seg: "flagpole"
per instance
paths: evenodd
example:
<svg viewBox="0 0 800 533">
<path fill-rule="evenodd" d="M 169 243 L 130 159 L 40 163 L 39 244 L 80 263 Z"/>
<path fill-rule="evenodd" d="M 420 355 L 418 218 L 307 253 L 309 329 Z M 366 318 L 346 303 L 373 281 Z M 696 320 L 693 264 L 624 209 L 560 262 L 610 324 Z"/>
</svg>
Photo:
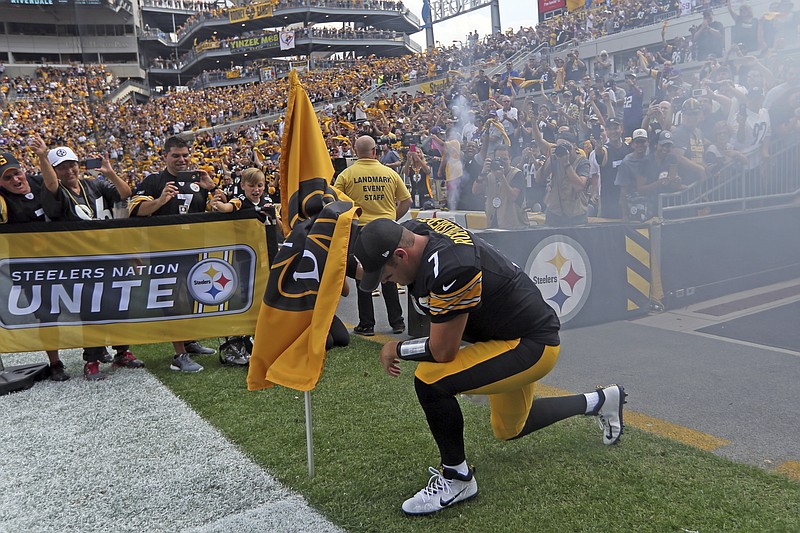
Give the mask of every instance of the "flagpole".
<svg viewBox="0 0 800 533">
<path fill-rule="evenodd" d="M 312 423 L 311 398 L 310 391 L 305 391 L 304 395 L 305 401 L 306 438 L 307 444 L 307 451 L 308 473 L 310 478 L 314 476 L 314 459 L 313 446 Z"/>
</svg>

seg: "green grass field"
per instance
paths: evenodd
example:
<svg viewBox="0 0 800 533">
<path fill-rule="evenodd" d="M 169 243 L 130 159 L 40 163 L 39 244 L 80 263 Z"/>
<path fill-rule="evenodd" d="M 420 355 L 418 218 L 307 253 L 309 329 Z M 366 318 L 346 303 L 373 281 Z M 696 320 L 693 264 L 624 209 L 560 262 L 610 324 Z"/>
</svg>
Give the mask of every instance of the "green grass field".
<svg viewBox="0 0 800 533">
<path fill-rule="evenodd" d="M 480 532 L 685 531 L 800 532 L 800 483 L 628 427 L 619 446 L 605 447 L 593 417 L 576 417 L 514 442 L 499 442 L 492 437 L 487 407 L 463 399 L 468 459 L 476 468 L 480 495 L 471 501 L 428 517 L 406 518 L 399 505 L 428 482 L 427 467 L 438 465 L 438 455 L 413 391 L 413 363 L 403 363 L 403 374 L 398 380 L 387 377 L 377 363 L 379 345 L 356 337 L 349 348 L 331 350 L 321 382 L 312 393 L 316 476 L 309 479 L 307 471 L 303 393 L 281 387 L 252 393 L 245 389 L 246 368 L 223 367 L 215 356 L 197 358 L 206 371 L 193 375 L 169 371 L 168 345 L 142 346 L 135 352 L 162 382 L 284 484 L 297 491 L 333 522 L 353 532 L 448 531 Z M 630 391 L 632 404 L 644 391 Z"/>
</svg>

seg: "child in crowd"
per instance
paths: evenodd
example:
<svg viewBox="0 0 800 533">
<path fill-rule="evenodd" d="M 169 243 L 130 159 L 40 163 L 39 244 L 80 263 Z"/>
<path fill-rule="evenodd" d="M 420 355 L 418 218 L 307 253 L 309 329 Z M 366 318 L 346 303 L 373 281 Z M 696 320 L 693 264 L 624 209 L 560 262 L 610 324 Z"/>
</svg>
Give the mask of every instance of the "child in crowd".
<svg viewBox="0 0 800 533">
<path fill-rule="evenodd" d="M 270 219 L 270 215 L 261 209 L 274 206 L 273 200 L 266 191 L 266 181 L 264 173 L 256 168 L 248 168 L 241 172 L 241 188 L 244 192 L 226 201 L 222 191 L 217 190 L 211 202 L 212 211 L 229 213 L 240 210 L 254 209 L 262 212 Z M 226 337 L 225 341 L 220 347 L 220 359 L 223 364 L 248 365 L 253 342 L 249 336 Z M 279 223 L 279 218 L 270 220 L 273 225 Z"/>
<path fill-rule="evenodd" d="M 274 206 L 273 201 L 266 189 L 266 181 L 264 173 L 260 170 L 256 168 L 248 168 L 241 172 L 241 186 L 244 193 L 230 199 L 227 203 L 224 196 L 220 190 L 217 191 L 211 203 L 212 210 L 216 211 L 229 213 L 242 209 L 255 209 L 260 211 L 261 209 Z"/>
</svg>

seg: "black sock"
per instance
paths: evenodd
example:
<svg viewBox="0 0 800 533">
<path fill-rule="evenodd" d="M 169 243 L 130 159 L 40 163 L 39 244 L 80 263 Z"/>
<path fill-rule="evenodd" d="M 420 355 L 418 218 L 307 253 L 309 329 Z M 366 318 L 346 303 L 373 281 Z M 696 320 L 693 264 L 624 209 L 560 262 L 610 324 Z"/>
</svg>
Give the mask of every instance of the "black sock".
<svg viewBox="0 0 800 533">
<path fill-rule="evenodd" d="M 573 416 L 586 414 L 586 399 L 584 394 L 571 396 L 559 397 L 541 398 L 534 400 L 527 420 L 523 428 L 518 435 L 511 439 L 518 438 L 562 420 Z"/>
</svg>

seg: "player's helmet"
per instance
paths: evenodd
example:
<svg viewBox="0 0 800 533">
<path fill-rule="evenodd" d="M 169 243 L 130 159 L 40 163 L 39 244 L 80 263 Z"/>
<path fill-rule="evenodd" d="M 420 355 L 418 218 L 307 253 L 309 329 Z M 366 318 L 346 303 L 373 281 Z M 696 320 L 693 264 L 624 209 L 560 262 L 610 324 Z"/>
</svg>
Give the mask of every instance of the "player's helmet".
<svg viewBox="0 0 800 533">
<path fill-rule="evenodd" d="M 252 342 L 250 338 L 245 336 L 239 336 L 235 337 L 229 337 L 220 347 L 219 354 L 220 360 L 223 365 L 238 365 L 243 366 L 249 364 L 250 354 L 252 347 Z"/>
</svg>

